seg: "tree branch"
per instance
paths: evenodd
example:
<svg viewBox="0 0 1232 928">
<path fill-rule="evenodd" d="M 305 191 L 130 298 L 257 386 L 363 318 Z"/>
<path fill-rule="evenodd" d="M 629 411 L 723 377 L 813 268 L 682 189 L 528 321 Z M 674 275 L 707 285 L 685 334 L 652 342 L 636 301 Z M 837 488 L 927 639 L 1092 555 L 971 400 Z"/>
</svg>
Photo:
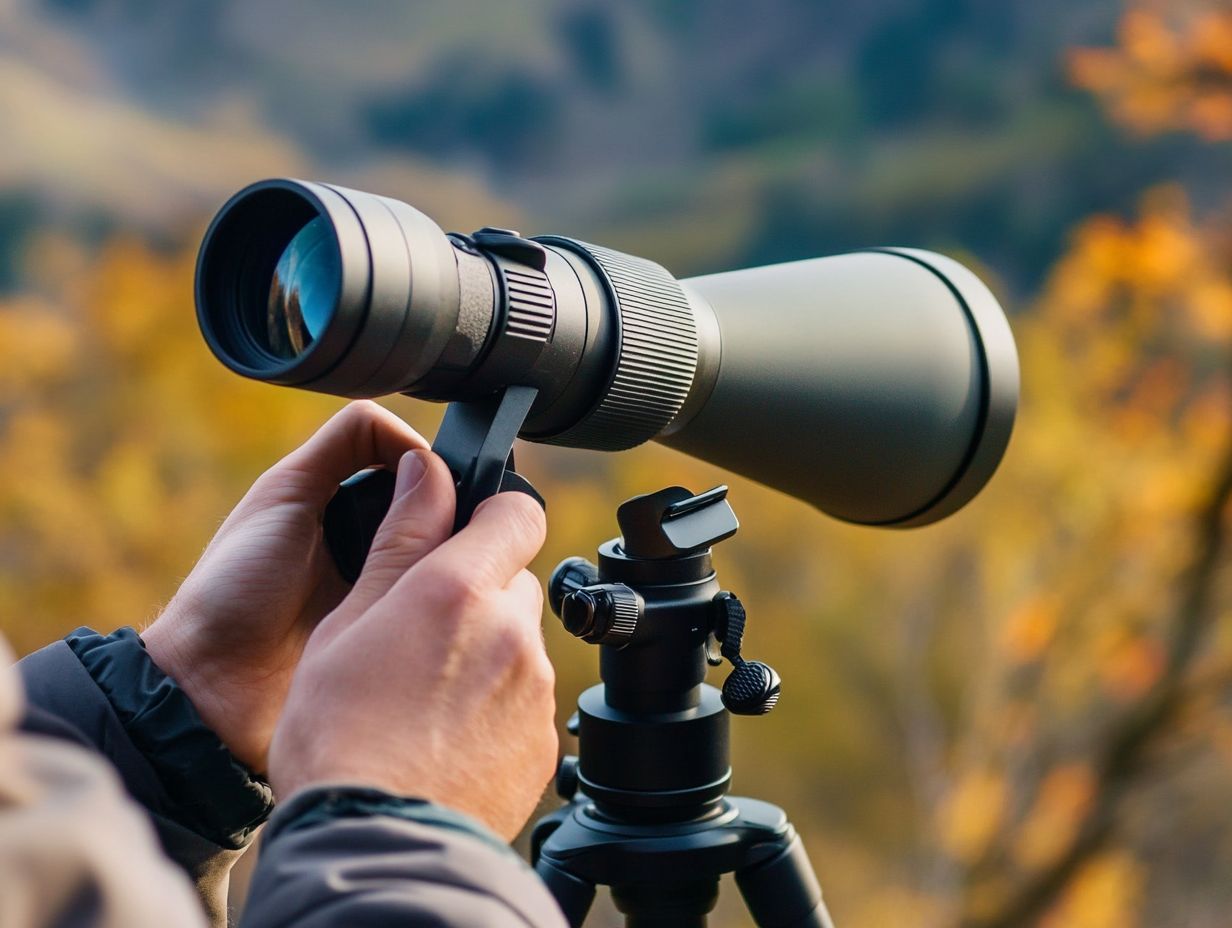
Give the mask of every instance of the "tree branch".
<svg viewBox="0 0 1232 928">
<path fill-rule="evenodd" d="M 1052 905 L 1079 870 L 1105 845 L 1114 829 L 1120 804 L 1146 765 L 1146 755 L 1153 741 L 1169 727 L 1184 702 L 1185 678 L 1212 622 L 1213 611 L 1210 606 L 1227 531 L 1224 515 L 1232 495 L 1232 444 L 1228 445 L 1208 497 L 1196 517 L 1197 553 L 1186 571 L 1183 592 L 1169 644 L 1167 664 L 1158 681 L 1116 725 L 1095 762 L 1097 788 L 1094 799 L 1069 845 L 1053 862 L 1021 884 L 995 914 L 979 917 L 968 915 L 960 923 L 963 928 L 1018 928 L 1029 923 Z"/>
</svg>

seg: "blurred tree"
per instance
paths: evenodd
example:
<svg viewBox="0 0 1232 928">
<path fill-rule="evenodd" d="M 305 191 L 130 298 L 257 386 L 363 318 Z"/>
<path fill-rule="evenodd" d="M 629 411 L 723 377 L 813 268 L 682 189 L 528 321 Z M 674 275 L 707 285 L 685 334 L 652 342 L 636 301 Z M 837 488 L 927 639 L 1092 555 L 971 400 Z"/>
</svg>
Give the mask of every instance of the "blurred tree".
<svg viewBox="0 0 1232 928">
<path fill-rule="evenodd" d="M 1018 328 L 1026 380 L 1023 423 L 1009 475 L 1022 507 L 1048 506 L 1046 522 L 1009 508 L 999 513 L 1032 578 L 1022 601 L 1008 612 L 1000 633 L 996 695 L 985 703 L 967 736 L 976 740 L 941 810 L 947 849 L 961 869 L 961 925 L 986 928 L 1037 924 L 1095 926 L 1136 924 L 1149 880 L 1125 824 L 1144 787 L 1159 776 L 1158 754 L 1185 732 L 1181 724 L 1207 665 L 1227 650 L 1210 639 L 1220 607 L 1232 480 L 1227 358 L 1232 315 L 1227 229 L 1196 223 L 1180 190 L 1166 187 L 1148 194 L 1137 221 L 1097 216 L 1077 229 L 1070 254 L 1055 269 L 1036 309 Z"/>
<path fill-rule="evenodd" d="M 1034 309 L 1018 328 L 1025 372 L 1024 419 L 1016 448 L 1013 481 L 1026 500 L 1047 501 L 1051 524 L 1027 546 L 1040 553 L 1031 591 L 1004 621 L 997 692 L 974 727 L 978 748 L 942 804 L 942 834 L 961 871 L 960 923 L 966 926 L 1196 924 L 1199 913 L 1177 911 L 1177 899 L 1153 906 L 1151 888 L 1168 884 L 1166 861 L 1144 859 L 1154 834 L 1136 823 L 1163 780 L 1182 777 L 1183 763 L 1201 763 L 1204 753 L 1191 742 L 1183 761 L 1176 744 L 1226 725 L 1207 689 L 1228 661 L 1226 636 L 1216 633 L 1226 587 L 1226 541 L 1232 484 L 1228 352 L 1232 321 L 1231 239 L 1226 216 L 1195 216 L 1179 186 L 1148 193 L 1136 221 L 1100 215 L 1080 225 Z M 1116 49 L 1077 49 L 1068 60 L 1073 81 L 1098 93 L 1115 120 L 1142 134 L 1185 128 L 1212 142 L 1232 137 L 1232 13 L 1204 4 L 1133 4 L 1122 21 Z M 1226 802 L 1227 790 L 1184 798 L 1203 807 Z M 1218 885 L 1218 867 L 1206 866 L 1192 876 Z"/>
<path fill-rule="evenodd" d="M 1221 628 L 1227 585 L 1226 531 L 1232 482 L 1232 271 L 1232 230 L 1226 217 L 1194 207 L 1210 198 L 1169 184 L 1148 191 L 1135 216 L 1097 215 L 1078 224 L 1040 292 L 1015 319 L 1025 377 L 1021 421 L 1002 472 L 976 503 L 943 524 L 918 533 L 882 533 L 836 525 L 766 490 L 732 480 L 742 531 L 717 554 L 723 581 L 750 605 L 749 652 L 783 671 L 786 697 L 772 716 L 734 725 L 737 788 L 784 804 L 804 835 L 841 926 L 1058 926 L 1223 925 L 1232 902 L 1231 726 L 1225 706 L 1232 680 L 1232 631 Z M 119 238 L 94 257 L 59 239 L 35 239 L 26 252 L 29 288 L 0 306 L 0 628 L 24 652 L 85 621 L 106 628 L 150 618 L 253 476 L 311 431 L 341 401 L 244 381 L 223 370 L 202 345 L 191 314 L 191 255 Z M 1142 133 L 1186 129 L 1212 141 L 1232 137 L 1228 13 L 1212 6 L 1131 6 L 1117 48 L 1078 50 L 1069 60 L 1073 80 L 1105 101 L 1112 119 Z M 654 446 L 618 457 L 529 449 L 522 465 L 548 497 L 552 529 L 538 572 L 613 535 L 615 502 L 673 481 L 698 489 L 731 478 Z M 718 186 L 689 188 L 676 197 L 716 215 L 703 225 L 654 187 L 645 200 L 666 204 L 629 246 L 656 232 L 701 263 L 747 239 L 756 179 L 747 164 Z M 500 126 L 488 111 L 505 105 L 482 80 L 447 93 L 430 80 L 409 97 L 390 98 L 389 125 L 472 96 L 443 135 L 413 140 L 442 152 Z M 848 113 L 855 104 L 820 82 L 786 86 L 781 109 L 727 109 L 716 130 L 741 157 L 811 108 Z M 605 9 L 590 7 L 563 25 L 577 54 L 600 48 L 592 79 L 597 89 L 632 79 Z M 593 652 L 548 623 L 549 646 L 559 670 L 562 720 L 577 691 L 595 678 Z M 982 168 L 941 147 L 917 183 L 952 208 L 951 190 L 935 191 L 937 177 L 1004 183 L 1001 155 Z M 745 923 L 735 892 L 724 894 L 721 923 Z M 393 404 L 429 432 L 433 416 L 422 407 Z M 865 61 L 893 63 L 893 33 Z M 903 209 L 902 186 L 888 185 L 882 208 Z M 673 4 L 674 17 L 702 17 L 701 7 Z M 972 227 L 1019 217 L 979 214 Z M 901 184 L 903 158 L 884 168 Z"/>
</svg>

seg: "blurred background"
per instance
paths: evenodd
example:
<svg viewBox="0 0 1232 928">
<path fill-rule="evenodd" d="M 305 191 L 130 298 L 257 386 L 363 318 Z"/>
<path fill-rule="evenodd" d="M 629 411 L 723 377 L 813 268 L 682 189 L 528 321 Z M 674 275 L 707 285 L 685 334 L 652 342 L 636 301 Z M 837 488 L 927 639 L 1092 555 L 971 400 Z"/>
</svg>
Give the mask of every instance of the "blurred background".
<svg viewBox="0 0 1232 928">
<path fill-rule="evenodd" d="M 769 491 L 735 480 L 731 496 L 744 527 L 717 555 L 722 579 L 751 609 L 746 653 L 773 663 L 785 677 L 784 700 L 771 716 L 734 722 L 736 789 L 784 805 L 801 831 L 841 928 L 1225 927 L 1232 904 L 1232 662 L 1227 532 L 1232 478 L 1232 8 L 1217 2 L 934 0 L 714 0 L 327 3 L 322 0 L 0 0 L 0 629 L 23 654 L 86 622 L 103 630 L 152 620 L 251 479 L 341 405 L 337 400 L 241 381 L 212 359 L 197 332 L 190 291 L 195 247 L 211 213 L 232 190 L 266 175 L 332 180 L 407 200 L 455 230 L 490 224 L 572 235 L 654 258 L 681 276 L 891 243 L 939 249 L 975 266 L 1010 310 L 1022 357 L 1024 393 L 1017 431 L 999 476 L 967 510 L 932 528 L 899 533 L 845 527 Z M 519 461 L 549 501 L 551 532 L 538 572 L 615 534 L 614 505 L 672 481 L 699 490 L 730 478 L 673 452 L 649 446 L 620 456 L 529 447 Z M 548 621 L 562 719 L 597 671 L 595 653 Z M 396 399 L 388 405 L 431 434 L 441 410 Z M 745 923 L 735 887 L 727 886 L 715 924 Z M 605 901 L 591 923 L 617 924 Z"/>
</svg>

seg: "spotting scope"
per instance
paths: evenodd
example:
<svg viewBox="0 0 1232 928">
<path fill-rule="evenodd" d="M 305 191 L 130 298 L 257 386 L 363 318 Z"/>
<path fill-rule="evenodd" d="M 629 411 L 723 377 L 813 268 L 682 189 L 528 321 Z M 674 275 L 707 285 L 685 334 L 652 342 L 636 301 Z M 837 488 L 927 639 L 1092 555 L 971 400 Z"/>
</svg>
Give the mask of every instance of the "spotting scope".
<svg viewBox="0 0 1232 928">
<path fill-rule="evenodd" d="M 273 178 L 234 194 L 215 217 L 201 246 L 196 275 L 197 318 L 211 350 L 233 371 L 258 380 L 348 397 L 378 397 L 398 393 L 435 401 L 478 401 L 514 386 L 527 398 L 512 427 L 523 440 L 616 452 L 652 439 L 782 491 L 844 521 L 902 527 L 931 523 L 958 510 L 987 483 L 1006 449 L 1018 402 L 1018 363 L 1009 325 L 996 300 L 975 275 L 952 259 L 923 250 L 883 248 L 678 280 L 651 260 L 559 235 L 528 236 L 490 226 L 469 234 L 445 234 L 431 218 L 404 202 L 328 184 Z"/>
</svg>

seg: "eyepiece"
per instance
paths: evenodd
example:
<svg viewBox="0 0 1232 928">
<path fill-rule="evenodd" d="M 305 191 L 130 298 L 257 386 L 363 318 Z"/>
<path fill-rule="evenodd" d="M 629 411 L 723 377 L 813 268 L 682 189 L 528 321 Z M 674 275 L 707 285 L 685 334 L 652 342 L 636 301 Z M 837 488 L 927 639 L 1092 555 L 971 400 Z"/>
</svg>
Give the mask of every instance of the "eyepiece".
<svg viewBox="0 0 1232 928">
<path fill-rule="evenodd" d="M 329 368 L 351 340 L 344 317 L 356 315 L 340 310 L 365 290 L 367 274 L 353 262 L 344 262 L 335 214 L 311 186 L 291 181 L 267 181 L 240 192 L 223 207 L 208 230 L 199 256 L 196 282 L 198 317 L 205 338 L 218 357 L 239 374 L 270 382 L 300 385 Z"/>
<path fill-rule="evenodd" d="M 277 178 L 254 184 L 236 194 L 223 206 L 206 233 L 198 259 L 196 287 L 198 319 L 208 345 L 229 368 L 250 378 L 344 396 L 380 396 L 404 391 L 434 367 L 454 331 L 459 311 L 459 272 L 449 240 L 429 218 L 404 203 L 344 188 Z M 489 282 L 486 298 L 490 318 L 492 298 Z"/>
</svg>

